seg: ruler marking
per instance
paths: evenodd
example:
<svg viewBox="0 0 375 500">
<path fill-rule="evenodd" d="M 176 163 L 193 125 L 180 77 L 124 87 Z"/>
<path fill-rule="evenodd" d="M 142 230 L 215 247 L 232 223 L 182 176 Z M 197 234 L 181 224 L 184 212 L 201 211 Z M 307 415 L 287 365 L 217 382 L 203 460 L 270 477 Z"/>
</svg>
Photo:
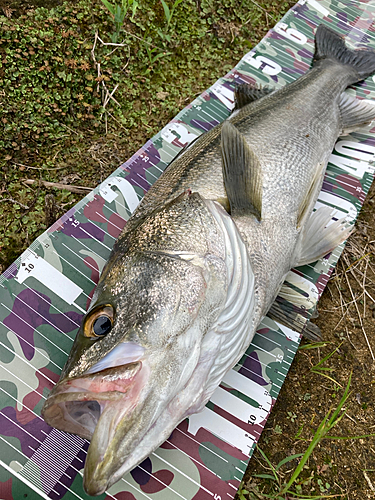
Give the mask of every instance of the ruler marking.
<svg viewBox="0 0 375 500">
<path fill-rule="evenodd" d="M 43 491 L 38 488 L 31 482 L 26 478 L 22 476 L 17 472 L 0 459 L 0 463 L 4 469 L 5 469 L 19 480 L 25 484 L 31 489 L 35 492 L 41 497 L 46 500 L 51 500 Z M 1 437 L 0 435 L 0 439 L 2 439 Z"/>
<path fill-rule="evenodd" d="M 74 269 L 89 281 L 95 285 L 96 287 L 96 283 L 92 280 L 86 275 L 77 268 L 66 259 L 60 255 L 54 250 L 54 253 L 59 256 L 59 258 L 63 259 L 68 265 Z M 90 297 L 83 291 L 82 290 L 82 294 L 83 294 L 88 298 Z M 63 243 L 61 244 L 71 251 L 73 251 Z M 80 257 L 81 262 L 83 262 L 83 259 L 79 256 L 77 257 Z"/>
</svg>

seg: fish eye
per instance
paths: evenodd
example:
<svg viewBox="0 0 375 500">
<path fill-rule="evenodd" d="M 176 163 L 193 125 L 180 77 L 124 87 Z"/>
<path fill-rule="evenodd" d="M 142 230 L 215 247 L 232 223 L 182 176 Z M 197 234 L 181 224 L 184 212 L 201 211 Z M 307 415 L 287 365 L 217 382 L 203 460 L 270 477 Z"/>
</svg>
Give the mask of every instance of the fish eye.
<svg viewBox="0 0 375 500">
<path fill-rule="evenodd" d="M 112 327 L 111 319 L 110 321 L 109 317 L 105 315 L 101 315 L 94 321 L 93 326 L 93 331 L 96 336 L 102 336 L 108 334 Z"/>
<path fill-rule="evenodd" d="M 99 306 L 91 311 L 87 316 L 84 323 L 83 328 L 83 332 L 85 337 L 92 338 L 98 338 L 106 336 L 110 332 L 112 328 L 114 317 L 114 310 L 112 306 L 108 304 Z"/>
</svg>

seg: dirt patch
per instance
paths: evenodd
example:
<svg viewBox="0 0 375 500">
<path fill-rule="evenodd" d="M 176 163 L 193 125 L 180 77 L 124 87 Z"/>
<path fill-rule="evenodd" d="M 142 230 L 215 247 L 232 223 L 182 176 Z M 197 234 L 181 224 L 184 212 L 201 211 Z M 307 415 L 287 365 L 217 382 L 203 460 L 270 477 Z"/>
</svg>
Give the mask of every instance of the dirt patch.
<svg viewBox="0 0 375 500">
<path fill-rule="evenodd" d="M 375 353 L 375 263 L 374 254 L 375 234 L 374 211 L 375 185 L 373 185 L 351 236 L 333 275 L 318 304 L 319 317 L 314 321 L 321 329 L 326 346 L 314 349 L 299 349 L 258 445 L 275 467 L 283 458 L 306 451 L 319 424 L 332 408 L 336 408 L 352 373 L 350 396 L 344 407 L 346 414 L 330 434 L 336 437 L 357 437 L 357 439 L 324 439 L 315 449 L 296 484 L 297 492 L 301 491 L 306 495 L 334 495 L 329 498 L 358 499 L 375 498 L 375 437 L 358 437 L 375 433 L 375 366 L 370 349 Z M 245 489 L 250 492 L 250 498 L 267 498 L 265 494 L 277 491 L 276 480 L 254 477 L 260 474 L 272 474 L 271 469 L 258 450 L 254 454 L 245 476 Z M 296 458 L 280 468 L 280 480 L 283 484 L 290 478 L 300 459 Z M 313 372 L 312 368 L 334 350 L 333 355 L 319 366 L 324 367 L 323 374 Z M 291 499 L 292 495 L 280 497 Z M 309 343 L 303 340 L 302 347 Z M 327 376 L 338 382 L 333 382 Z"/>
<path fill-rule="evenodd" d="M 20 0 L 0 0 L 0 8 L 7 17 L 18 17 L 22 15 L 35 8 L 42 7 L 49 9 L 63 4 L 63 0 Z"/>
</svg>

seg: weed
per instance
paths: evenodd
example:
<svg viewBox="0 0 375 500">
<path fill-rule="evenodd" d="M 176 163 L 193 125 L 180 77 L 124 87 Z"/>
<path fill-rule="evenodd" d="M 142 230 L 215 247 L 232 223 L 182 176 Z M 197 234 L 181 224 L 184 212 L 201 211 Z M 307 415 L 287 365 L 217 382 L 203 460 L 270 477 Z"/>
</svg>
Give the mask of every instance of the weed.
<svg viewBox="0 0 375 500">
<path fill-rule="evenodd" d="M 128 11 L 131 7 L 132 13 L 131 20 L 133 21 L 139 4 L 137 0 L 121 0 L 121 4 L 112 4 L 107 0 L 101 0 L 112 16 L 115 26 L 116 31 L 111 36 L 111 40 L 113 43 L 117 43 L 119 39 L 120 32 L 124 24 L 125 19 Z"/>
<path fill-rule="evenodd" d="M 331 377 L 328 373 L 332 373 L 334 370 L 334 368 L 326 367 L 322 365 L 341 347 L 342 343 L 340 343 L 334 350 L 323 358 L 315 365 L 309 370 L 313 373 L 315 373 L 321 375 L 332 381 L 339 386 L 342 387 L 336 380 Z"/>
<path fill-rule="evenodd" d="M 372 436 L 350 436 L 338 437 L 330 436 L 329 433 L 342 419 L 347 411 L 343 408 L 347 402 L 350 395 L 349 390 L 351 382 L 351 375 L 341 398 L 336 408 L 329 411 L 323 419 L 311 440 L 310 444 L 304 453 L 296 454 L 286 457 L 274 466 L 264 452 L 257 446 L 260 453 L 264 459 L 271 473 L 257 474 L 253 476 L 266 481 L 270 484 L 271 488 L 268 494 L 263 492 L 261 497 L 254 493 L 255 497 L 260 498 L 267 498 L 277 500 L 283 500 L 291 496 L 300 498 L 309 499 L 336 498 L 343 495 L 325 495 L 331 488 L 330 484 L 318 478 L 316 484 L 319 489 L 321 494 L 316 496 L 309 496 L 303 495 L 302 491 L 305 484 L 310 484 L 312 480 L 312 476 L 306 479 L 300 479 L 300 475 L 314 450 L 319 443 L 324 439 L 357 439 Z M 298 464 L 288 481 L 284 481 L 284 475 L 281 471 L 282 466 L 299 458 Z M 299 440 L 302 432 L 303 426 L 301 426 L 295 438 Z M 294 414 L 288 412 L 289 418 L 292 418 Z M 290 490 L 293 486 L 295 491 Z"/>
<path fill-rule="evenodd" d="M 351 382 L 351 374 L 349 380 L 342 397 L 337 407 L 333 412 L 329 411 L 322 421 L 314 435 L 310 444 L 287 484 L 283 487 L 280 493 L 282 495 L 289 491 L 292 486 L 296 481 L 313 451 L 322 439 L 326 438 L 328 433 L 341 421 L 347 410 L 340 411 L 342 410 L 350 395 L 349 390 Z"/>
<path fill-rule="evenodd" d="M 324 484 L 322 480 L 323 479 L 318 478 L 317 481 L 318 486 L 320 490 L 322 493 L 326 493 L 331 488 L 330 484 L 326 482 Z"/>
<path fill-rule="evenodd" d="M 242 486 L 244 485 L 241 485 L 238 491 L 238 496 L 239 500 L 247 500 L 245 496 L 245 495 L 249 495 L 249 491 Z"/>
<path fill-rule="evenodd" d="M 157 60 L 167 56 L 171 54 L 171 52 L 160 52 L 158 48 L 155 47 L 151 48 L 148 46 L 146 46 L 147 55 L 151 66 L 146 69 L 145 74 L 146 74 L 152 71 L 152 67 Z"/>
<path fill-rule="evenodd" d="M 287 415 L 289 416 L 285 417 L 290 420 L 293 424 L 297 418 L 297 415 L 294 413 L 289 411 L 288 413 L 287 411 Z"/>
<path fill-rule="evenodd" d="M 168 31 L 175 10 L 177 6 L 183 2 L 185 0 L 175 0 L 171 8 L 168 5 L 165 0 L 161 0 L 162 5 L 164 10 L 165 17 L 167 21 L 167 26 L 166 31 Z"/>
</svg>

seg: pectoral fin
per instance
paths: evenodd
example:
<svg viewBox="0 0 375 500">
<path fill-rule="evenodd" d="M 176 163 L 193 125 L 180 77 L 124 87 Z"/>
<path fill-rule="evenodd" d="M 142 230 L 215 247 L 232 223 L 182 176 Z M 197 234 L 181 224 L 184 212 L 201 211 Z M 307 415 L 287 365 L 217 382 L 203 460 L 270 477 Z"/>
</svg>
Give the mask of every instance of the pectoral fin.
<svg viewBox="0 0 375 500">
<path fill-rule="evenodd" d="M 235 212 L 252 213 L 260 220 L 261 216 L 262 202 L 262 184 L 261 165 L 256 155 L 250 148 L 242 135 L 230 122 L 226 121 L 222 127 L 221 138 L 221 149 L 223 161 L 223 178 L 232 214 Z"/>
<path fill-rule="evenodd" d="M 295 267 L 301 266 L 315 261 L 323 257 L 329 253 L 341 243 L 346 240 L 352 231 L 352 226 L 349 225 L 344 218 L 329 224 L 336 210 L 326 206 L 320 208 L 314 212 L 306 223 L 301 233 L 297 244 L 295 256 Z"/>
</svg>

